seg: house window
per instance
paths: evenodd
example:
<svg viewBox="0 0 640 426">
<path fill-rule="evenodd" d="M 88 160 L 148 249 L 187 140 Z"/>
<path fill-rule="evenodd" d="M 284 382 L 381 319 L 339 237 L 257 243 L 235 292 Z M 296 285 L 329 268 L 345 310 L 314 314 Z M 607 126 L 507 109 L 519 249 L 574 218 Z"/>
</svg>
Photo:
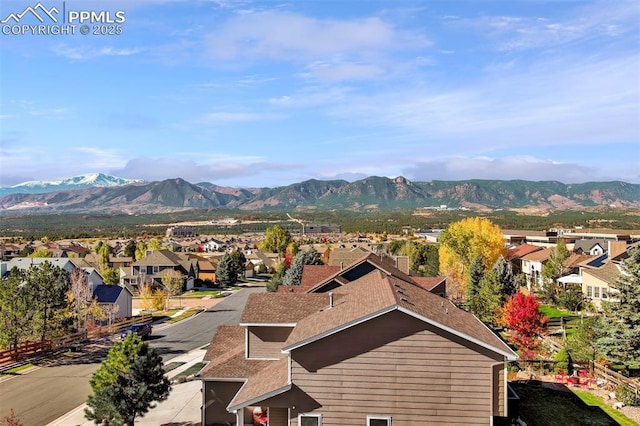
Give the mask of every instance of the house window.
<svg viewBox="0 0 640 426">
<path fill-rule="evenodd" d="M 593 298 L 593 287 L 591 286 L 587 286 L 587 297 L 591 298 L 592 296 Z"/>
<path fill-rule="evenodd" d="M 594 287 L 594 298 L 600 298 L 600 287 Z"/>
<path fill-rule="evenodd" d="M 298 422 L 299 426 L 321 426 L 322 424 L 322 418 L 321 414 L 300 414 L 298 418 Z"/>
<path fill-rule="evenodd" d="M 387 416 L 367 416 L 367 426 L 391 426 L 392 422 L 392 421 L 391 417 Z"/>
<path fill-rule="evenodd" d="M 160 271 L 160 267 L 158 266 L 153 266 L 153 274 L 158 274 Z"/>
<path fill-rule="evenodd" d="M 602 288 L 602 299 L 608 299 L 608 292 L 607 288 Z"/>
</svg>

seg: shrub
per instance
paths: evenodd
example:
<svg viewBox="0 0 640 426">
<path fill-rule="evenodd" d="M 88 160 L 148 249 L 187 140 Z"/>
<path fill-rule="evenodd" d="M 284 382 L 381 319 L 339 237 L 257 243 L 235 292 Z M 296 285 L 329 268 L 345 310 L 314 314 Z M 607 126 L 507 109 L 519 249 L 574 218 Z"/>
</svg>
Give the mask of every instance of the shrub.
<svg viewBox="0 0 640 426">
<path fill-rule="evenodd" d="M 629 406 L 639 405 L 639 401 L 640 402 L 636 396 L 635 391 L 629 386 L 625 384 L 620 384 L 616 390 L 616 400 L 620 401 Z"/>
<path fill-rule="evenodd" d="M 555 370 L 557 373 L 561 369 L 569 374 L 573 374 L 573 364 L 572 359 L 569 352 L 563 347 L 557 354 L 554 359 L 556 361 Z"/>
</svg>

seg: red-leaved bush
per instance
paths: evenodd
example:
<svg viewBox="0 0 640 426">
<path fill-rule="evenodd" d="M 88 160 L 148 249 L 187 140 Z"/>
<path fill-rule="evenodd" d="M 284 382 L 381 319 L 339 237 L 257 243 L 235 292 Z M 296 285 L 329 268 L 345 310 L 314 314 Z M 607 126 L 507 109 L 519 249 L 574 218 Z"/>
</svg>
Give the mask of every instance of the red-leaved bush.
<svg viewBox="0 0 640 426">
<path fill-rule="evenodd" d="M 538 303 L 533 295 L 526 295 L 519 292 L 508 298 L 502 308 L 498 309 L 498 323 L 508 328 L 513 331 L 511 338 L 513 343 L 519 348 L 523 350 L 534 350 L 539 344 L 539 337 L 543 331 L 548 318 L 538 311 Z"/>
</svg>

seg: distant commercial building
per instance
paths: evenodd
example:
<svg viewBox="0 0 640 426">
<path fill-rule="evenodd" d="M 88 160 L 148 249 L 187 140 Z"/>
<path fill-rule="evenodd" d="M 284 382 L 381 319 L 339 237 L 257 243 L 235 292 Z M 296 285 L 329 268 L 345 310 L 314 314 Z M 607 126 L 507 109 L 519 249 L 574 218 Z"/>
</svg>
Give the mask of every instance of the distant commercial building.
<svg viewBox="0 0 640 426">
<path fill-rule="evenodd" d="M 193 227 L 185 226 L 177 226 L 173 227 L 169 227 L 166 232 L 166 237 L 192 237 L 196 235 Z"/>
<path fill-rule="evenodd" d="M 341 233 L 341 229 L 340 225 L 330 224 L 303 224 L 303 234 L 305 235 L 318 234 L 322 234 Z"/>
</svg>

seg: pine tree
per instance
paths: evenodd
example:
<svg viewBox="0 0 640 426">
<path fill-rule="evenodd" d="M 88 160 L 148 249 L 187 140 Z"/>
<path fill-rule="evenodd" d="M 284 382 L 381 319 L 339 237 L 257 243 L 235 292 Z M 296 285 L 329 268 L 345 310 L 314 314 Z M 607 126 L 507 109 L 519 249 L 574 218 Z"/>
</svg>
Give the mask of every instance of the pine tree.
<svg viewBox="0 0 640 426">
<path fill-rule="evenodd" d="M 289 269 L 285 272 L 282 284 L 285 285 L 300 285 L 303 271 L 305 265 L 318 265 L 322 264 L 321 255 L 312 246 L 308 251 L 300 252 L 296 255 Z"/>
<path fill-rule="evenodd" d="M 615 301 L 612 302 L 611 317 L 602 323 L 604 336 L 598 340 L 598 345 L 610 361 L 627 365 L 640 363 L 640 248 L 636 247 L 629 250 L 629 257 L 622 264 L 622 272 L 616 281 L 616 287 L 619 292 L 615 294 Z"/>
<path fill-rule="evenodd" d="M 472 261 L 469 270 L 468 278 L 466 288 L 465 286 L 467 300 L 467 304 L 470 310 L 474 313 L 475 298 L 478 293 L 481 281 L 484 275 L 485 271 L 484 265 L 480 256 L 475 256 Z"/>
<path fill-rule="evenodd" d="M 229 253 L 225 253 L 219 262 L 216 271 L 216 281 L 220 287 L 227 287 L 233 285 L 237 280 L 237 274 L 234 265 L 233 259 Z"/>
<path fill-rule="evenodd" d="M 13 268 L 9 275 L 0 278 L 0 347 L 7 348 L 15 348 L 27 338 L 31 332 L 31 322 L 35 311 L 34 311 L 30 295 L 23 284 L 23 275 L 19 269 Z"/>
<path fill-rule="evenodd" d="M 231 259 L 232 257 L 234 269 L 236 273 L 236 276 L 244 276 L 245 268 L 247 261 L 246 257 L 242 251 L 243 250 L 234 250 L 231 254 Z"/>
<path fill-rule="evenodd" d="M 93 374 L 90 380 L 90 386 L 95 394 L 100 390 L 113 384 L 118 376 L 120 374 L 128 371 L 136 358 L 141 354 L 144 343 L 138 335 L 134 333 L 128 333 L 123 341 L 116 341 L 109 351 L 106 358 L 101 364 L 99 368 Z"/>
<path fill-rule="evenodd" d="M 510 296 L 516 293 L 517 289 L 517 285 L 511 264 L 504 259 L 504 257 L 500 256 L 492 268 L 496 275 L 500 287 L 501 305 Z"/>
<path fill-rule="evenodd" d="M 40 336 L 41 341 L 45 341 L 64 328 L 64 315 L 68 304 L 67 293 L 70 287 L 69 281 L 67 280 L 68 274 L 65 270 L 53 265 L 50 262 L 46 261 L 39 266 L 33 265 L 26 271 L 25 278 L 27 287 L 36 308 L 36 312 L 34 317 L 36 329 Z"/>
<path fill-rule="evenodd" d="M 124 424 L 133 426 L 137 416 L 142 416 L 152 407 L 154 401 L 163 401 L 168 397 L 170 390 L 170 381 L 164 377 L 163 363 L 161 358 L 155 350 L 149 347 L 147 343 L 142 343 L 136 356 L 126 372 L 120 371 L 112 384 L 101 388 L 88 398 L 87 404 L 89 408 L 85 410 L 85 414 L 88 419 L 109 424 Z"/>
<path fill-rule="evenodd" d="M 501 295 L 500 290 L 501 286 L 496 272 L 492 269 L 484 274 L 479 286 L 478 292 L 473 299 L 473 303 L 472 304 L 474 309 L 473 313 L 482 321 L 487 324 L 494 324 L 495 322 L 496 311 L 501 305 Z"/>
</svg>

